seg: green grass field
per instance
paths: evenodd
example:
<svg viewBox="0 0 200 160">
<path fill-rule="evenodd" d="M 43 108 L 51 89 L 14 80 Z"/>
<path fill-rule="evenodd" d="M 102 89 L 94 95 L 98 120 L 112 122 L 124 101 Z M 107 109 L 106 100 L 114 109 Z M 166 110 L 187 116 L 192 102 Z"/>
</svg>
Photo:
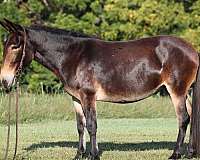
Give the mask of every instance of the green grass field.
<svg viewBox="0 0 200 160">
<path fill-rule="evenodd" d="M 146 159 L 151 160 L 163 160 L 168 158 L 172 151 L 176 137 L 177 129 L 177 125 L 176 120 L 172 118 L 171 119 L 165 118 L 167 119 L 158 118 L 160 119 L 102 119 L 98 121 L 98 133 L 99 147 L 101 151 L 101 160 L 144 160 Z M 76 153 L 77 142 L 77 138 L 76 125 L 75 121 L 52 121 L 48 122 L 25 124 L 20 124 L 20 139 L 18 155 L 18 159 L 45 160 L 56 160 L 73 159 Z M 1 125 L 0 129 L 1 133 L 0 150 L 0 154 L 2 155 L 4 151 L 5 137 L 5 126 Z M 11 148 L 12 151 L 14 150 L 14 133 L 12 132 Z M 14 154 L 10 151 L 10 155 Z"/>
<path fill-rule="evenodd" d="M 71 97 L 65 94 L 56 94 L 52 95 L 40 94 L 22 94 L 20 97 L 20 123 L 28 123 L 44 121 L 51 120 L 74 120 L 75 114 L 74 115 L 73 105 Z M 97 105 L 98 118 L 102 118 L 106 119 L 110 118 L 114 119 L 123 118 L 175 118 L 174 108 L 169 98 L 170 97 L 163 97 L 155 96 L 143 100 L 138 102 L 127 104 L 118 104 L 98 102 Z M 0 123 L 5 123 L 7 120 L 7 112 L 8 96 L 0 96 Z M 12 114 L 15 110 L 14 105 L 14 101 L 13 103 Z M 12 122 L 14 122 L 14 116 L 12 116 Z"/>
<path fill-rule="evenodd" d="M 153 160 L 167 159 L 172 152 L 175 142 L 177 134 L 177 123 L 175 117 L 174 109 L 168 97 L 162 98 L 155 96 L 136 103 L 125 105 L 119 105 L 115 104 L 98 102 L 98 135 L 99 147 L 101 151 L 101 160 Z M 45 160 L 56 160 L 73 159 L 76 153 L 78 138 L 71 99 L 65 95 L 39 95 L 23 94 L 20 98 L 20 134 L 18 154 L 18 159 Z M 6 127 L 5 123 L 7 118 L 7 97 L 1 95 L 0 104 L 0 157 L 2 157 L 5 150 Z M 13 155 L 14 147 L 14 129 L 12 125 L 10 156 Z M 14 118 L 11 119 L 14 123 Z"/>
</svg>

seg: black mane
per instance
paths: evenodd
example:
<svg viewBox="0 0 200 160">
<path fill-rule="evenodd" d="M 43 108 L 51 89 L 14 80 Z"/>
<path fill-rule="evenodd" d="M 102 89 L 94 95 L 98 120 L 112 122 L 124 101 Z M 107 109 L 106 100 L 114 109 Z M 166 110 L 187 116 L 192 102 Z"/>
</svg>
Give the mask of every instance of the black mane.
<svg viewBox="0 0 200 160">
<path fill-rule="evenodd" d="M 88 35 L 84 33 L 76 31 L 70 30 L 61 29 L 50 27 L 38 25 L 33 25 L 29 27 L 26 28 L 31 29 L 33 29 L 39 31 L 44 31 L 49 32 L 55 34 L 61 35 L 65 35 L 75 37 L 88 38 L 92 38 L 101 39 L 96 36 L 92 35 Z"/>
</svg>

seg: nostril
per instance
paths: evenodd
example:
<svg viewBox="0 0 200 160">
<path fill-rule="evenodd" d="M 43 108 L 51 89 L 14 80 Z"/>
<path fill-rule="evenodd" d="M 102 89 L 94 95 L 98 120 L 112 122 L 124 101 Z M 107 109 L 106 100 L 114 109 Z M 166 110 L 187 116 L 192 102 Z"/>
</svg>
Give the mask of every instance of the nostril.
<svg viewBox="0 0 200 160">
<path fill-rule="evenodd" d="M 1 81 L 4 88 L 6 89 L 11 88 L 11 87 L 14 83 L 15 82 L 14 75 L 8 74 L 9 75 L 5 75 L 1 77 Z"/>
<path fill-rule="evenodd" d="M 5 88 L 7 88 L 8 84 L 6 80 L 4 79 L 2 79 L 2 83 Z"/>
</svg>

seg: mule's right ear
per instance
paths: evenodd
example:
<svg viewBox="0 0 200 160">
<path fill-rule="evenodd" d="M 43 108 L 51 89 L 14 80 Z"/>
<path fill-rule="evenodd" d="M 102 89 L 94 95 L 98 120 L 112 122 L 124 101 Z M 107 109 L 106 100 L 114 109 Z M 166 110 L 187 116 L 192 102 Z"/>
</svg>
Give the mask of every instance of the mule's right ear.
<svg viewBox="0 0 200 160">
<path fill-rule="evenodd" d="M 9 20 L 5 18 L 4 17 L 4 21 L 7 25 L 8 27 L 9 25 L 9 29 L 10 27 L 13 31 L 14 32 L 19 32 L 19 33 L 24 31 L 24 29 L 21 25 L 14 23 Z"/>
<path fill-rule="evenodd" d="M 0 21 L 0 25 L 6 30 L 9 32 L 13 32 L 13 30 L 10 26 L 6 25 L 8 24 L 3 21 Z"/>
</svg>

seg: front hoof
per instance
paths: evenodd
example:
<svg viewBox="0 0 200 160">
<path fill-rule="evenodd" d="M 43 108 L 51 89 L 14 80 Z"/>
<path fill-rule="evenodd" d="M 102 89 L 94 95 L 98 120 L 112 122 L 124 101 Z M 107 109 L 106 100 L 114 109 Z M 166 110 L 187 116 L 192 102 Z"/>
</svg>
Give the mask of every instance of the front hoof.
<svg viewBox="0 0 200 160">
<path fill-rule="evenodd" d="M 100 160 L 100 159 L 99 155 L 93 155 L 89 154 L 88 159 L 89 160 Z"/>
<path fill-rule="evenodd" d="M 168 159 L 176 160 L 181 158 L 181 154 L 179 153 L 173 153 Z"/>
<path fill-rule="evenodd" d="M 85 152 L 83 153 L 77 152 L 76 156 L 75 156 L 74 160 L 81 160 L 86 158 L 86 153 Z"/>
</svg>

